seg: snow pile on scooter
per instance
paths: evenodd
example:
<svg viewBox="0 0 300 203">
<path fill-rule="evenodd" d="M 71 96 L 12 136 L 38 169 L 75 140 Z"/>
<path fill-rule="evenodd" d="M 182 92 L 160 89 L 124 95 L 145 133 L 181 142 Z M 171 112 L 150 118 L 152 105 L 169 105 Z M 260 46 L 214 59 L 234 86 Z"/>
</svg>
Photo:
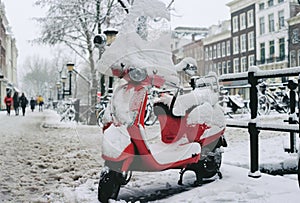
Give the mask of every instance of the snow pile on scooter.
<svg viewBox="0 0 300 203">
<path fill-rule="evenodd" d="M 169 21 L 170 16 L 163 3 L 157 0 L 151 1 L 150 5 L 148 0 L 141 0 L 134 2 L 134 5 L 130 9 L 130 13 L 124 21 L 123 25 L 114 42 L 108 47 L 107 47 L 99 62 L 99 70 L 102 74 L 113 76 L 112 69 L 122 71 L 125 65 L 134 67 L 145 68 L 150 76 L 153 72 L 171 82 L 178 83 L 177 73 L 172 60 L 171 43 L 171 30 L 169 26 Z M 140 17 L 145 15 L 145 19 Z"/>
</svg>

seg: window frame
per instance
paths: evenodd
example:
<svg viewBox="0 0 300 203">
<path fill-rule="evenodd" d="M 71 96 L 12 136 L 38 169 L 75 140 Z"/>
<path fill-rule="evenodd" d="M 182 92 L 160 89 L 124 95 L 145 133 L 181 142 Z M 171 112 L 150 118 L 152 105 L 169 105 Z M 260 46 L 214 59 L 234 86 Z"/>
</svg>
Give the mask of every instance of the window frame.
<svg viewBox="0 0 300 203">
<path fill-rule="evenodd" d="M 266 34 L 265 33 L 265 20 L 264 16 L 262 17 L 260 17 L 259 20 L 259 30 L 260 32 L 259 31 L 260 35 Z"/>
</svg>

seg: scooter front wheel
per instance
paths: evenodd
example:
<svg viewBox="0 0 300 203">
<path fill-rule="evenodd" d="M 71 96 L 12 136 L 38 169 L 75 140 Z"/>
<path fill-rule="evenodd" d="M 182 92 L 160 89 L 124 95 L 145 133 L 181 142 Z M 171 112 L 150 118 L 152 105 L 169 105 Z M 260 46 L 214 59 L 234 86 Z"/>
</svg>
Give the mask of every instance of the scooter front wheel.
<svg viewBox="0 0 300 203">
<path fill-rule="evenodd" d="M 100 178 L 98 188 L 98 200 L 103 203 L 107 203 L 109 199 L 117 199 L 118 194 L 120 189 L 121 184 L 119 178 L 119 177 L 123 175 L 118 172 L 112 170 L 107 167 L 106 167 L 101 171 Z"/>
</svg>

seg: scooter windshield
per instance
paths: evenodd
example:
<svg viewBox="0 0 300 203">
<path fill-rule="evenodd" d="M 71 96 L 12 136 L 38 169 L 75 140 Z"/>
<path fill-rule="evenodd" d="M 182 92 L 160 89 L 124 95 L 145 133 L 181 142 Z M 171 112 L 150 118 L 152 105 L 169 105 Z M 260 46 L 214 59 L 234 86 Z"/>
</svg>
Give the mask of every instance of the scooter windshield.
<svg viewBox="0 0 300 203">
<path fill-rule="evenodd" d="M 172 60 L 171 43 L 171 32 L 169 20 L 169 12 L 164 3 L 158 0 L 148 1 L 150 0 L 137 0 L 129 9 L 129 13 L 124 22 L 113 43 L 109 47 L 105 47 L 105 50 L 98 64 L 98 70 L 105 75 L 121 77 L 126 67 L 131 67 L 145 69 L 148 75 L 152 75 L 154 73 L 162 77 L 167 81 L 178 83 L 177 73 L 174 67 L 174 64 Z"/>
</svg>

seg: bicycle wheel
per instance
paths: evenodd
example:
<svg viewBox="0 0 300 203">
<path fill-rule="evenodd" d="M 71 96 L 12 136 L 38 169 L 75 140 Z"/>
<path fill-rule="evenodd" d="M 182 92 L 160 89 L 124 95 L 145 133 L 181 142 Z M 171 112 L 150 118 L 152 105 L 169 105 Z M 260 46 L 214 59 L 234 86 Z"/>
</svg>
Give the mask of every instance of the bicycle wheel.
<svg viewBox="0 0 300 203">
<path fill-rule="evenodd" d="M 270 105 L 266 96 L 264 95 L 260 96 L 259 95 L 258 102 L 258 114 L 261 115 L 265 115 L 269 114 L 270 110 Z"/>
<path fill-rule="evenodd" d="M 97 120 L 97 124 L 101 127 L 103 127 L 103 118 L 105 110 L 104 108 L 103 110 L 102 110 L 98 113 Z"/>
</svg>

